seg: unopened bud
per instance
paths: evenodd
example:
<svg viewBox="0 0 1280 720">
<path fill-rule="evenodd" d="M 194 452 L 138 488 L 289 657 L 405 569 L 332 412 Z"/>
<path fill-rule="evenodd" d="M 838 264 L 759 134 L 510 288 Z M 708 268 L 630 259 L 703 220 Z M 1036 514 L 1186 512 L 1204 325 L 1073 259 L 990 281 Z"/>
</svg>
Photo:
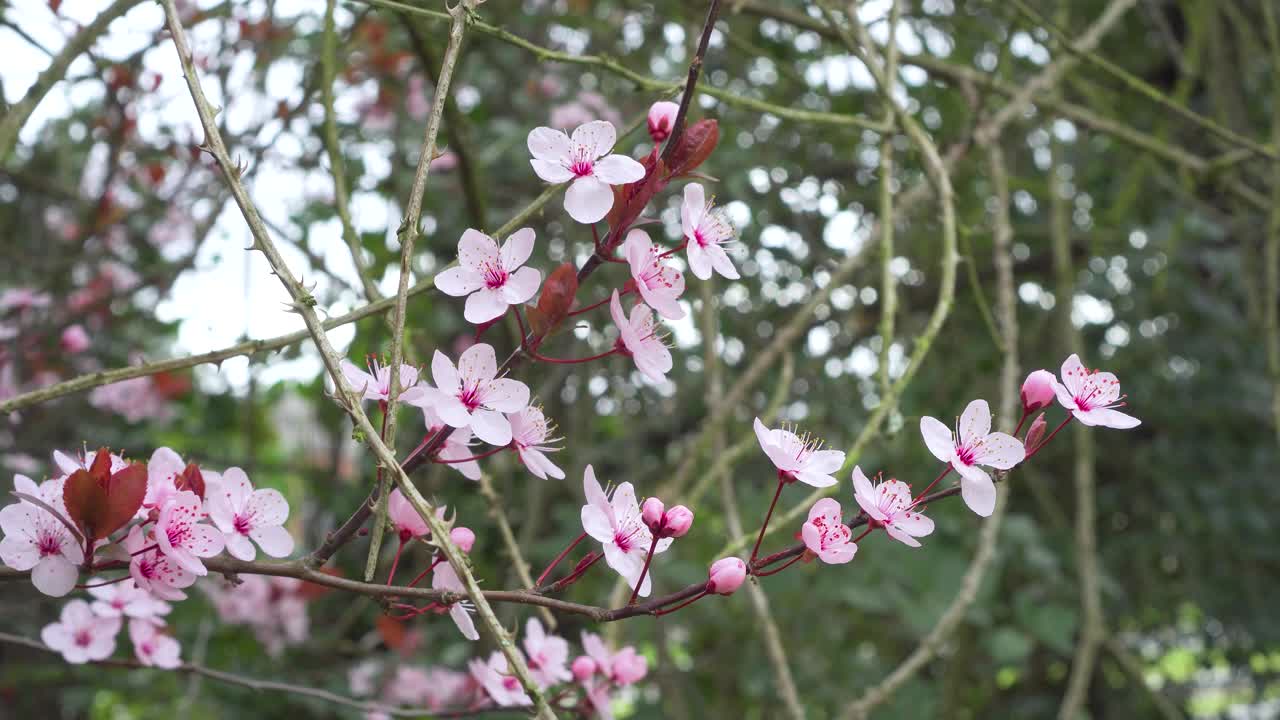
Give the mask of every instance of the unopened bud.
<svg viewBox="0 0 1280 720">
<path fill-rule="evenodd" d="M 455 527 L 450 532 L 450 540 L 465 553 L 469 553 L 474 544 L 476 537 L 473 531 L 465 527 Z"/>
<path fill-rule="evenodd" d="M 687 534 L 694 520 L 693 512 L 687 506 L 679 505 L 666 512 L 664 516 L 664 528 L 661 534 L 665 537 L 679 538 Z"/>
<path fill-rule="evenodd" d="M 648 131 L 652 139 L 656 144 L 664 141 L 670 136 L 679 108 L 678 103 L 667 101 L 654 102 L 649 111 L 647 121 Z"/>
<path fill-rule="evenodd" d="M 597 663 L 591 658 L 587 656 L 580 656 L 574 660 L 571 666 L 572 673 L 575 680 L 580 683 L 584 683 L 592 677 L 596 673 L 597 667 Z"/>
<path fill-rule="evenodd" d="M 1024 446 L 1028 453 L 1033 452 L 1043 437 L 1047 426 L 1044 414 L 1042 411 L 1035 419 L 1025 435 Z"/>
<path fill-rule="evenodd" d="M 664 502 L 654 496 L 646 499 L 642 505 L 642 520 L 647 527 L 655 534 L 660 534 L 665 508 Z"/>
<path fill-rule="evenodd" d="M 707 590 L 712 593 L 723 595 L 729 595 L 735 592 L 742 584 L 746 577 L 746 563 L 739 558 L 731 557 L 718 560 L 710 566 Z"/>
<path fill-rule="evenodd" d="M 1054 375 L 1048 371 L 1041 369 L 1030 373 L 1025 380 L 1021 388 L 1021 399 L 1024 413 L 1028 414 L 1051 405 L 1056 396 L 1055 388 L 1057 383 Z"/>
</svg>

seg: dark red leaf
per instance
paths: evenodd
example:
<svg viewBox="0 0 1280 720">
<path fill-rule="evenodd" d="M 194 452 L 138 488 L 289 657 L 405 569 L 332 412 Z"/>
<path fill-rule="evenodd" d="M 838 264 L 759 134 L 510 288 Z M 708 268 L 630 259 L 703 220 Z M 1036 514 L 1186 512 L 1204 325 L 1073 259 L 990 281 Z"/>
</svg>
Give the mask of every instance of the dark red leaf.
<svg viewBox="0 0 1280 720">
<path fill-rule="evenodd" d="M 95 540 L 104 539 L 130 521 L 141 506 L 147 486 L 147 473 L 145 464 L 137 463 L 129 465 L 114 474 L 110 474 L 111 456 L 108 448 L 103 447 L 98 450 L 89 470 L 78 470 L 69 476 L 64 486 L 63 497 L 70 518 L 86 537 Z"/>
<path fill-rule="evenodd" d="M 696 169 L 707 159 L 717 146 L 719 138 L 718 122 L 713 119 L 705 119 L 688 126 L 680 137 L 677 145 L 669 159 L 672 177 L 684 175 Z"/>
<path fill-rule="evenodd" d="M 95 540 L 105 536 L 97 531 L 105 525 L 104 515 L 107 503 L 106 488 L 95 480 L 88 470 L 80 469 L 68 476 L 63 489 L 63 498 L 69 517 L 85 536 Z"/>
<path fill-rule="evenodd" d="M 175 479 L 175 486 L 178 491 L 190 491 L 196 493 L 202 500 L 205 497 L 206 485 L 202 474 L 198 467 L 195 463 L 189 463 L 179 475 Z"/>
<path fill-rule="evenodd" d="M 572 263 L 564 263 L 552 272 L 544 284 L 537 306 L 528 313 L 533 332 L 536 338 L 542 338 L 562 322 L 570 310 L 578 288 L 576 269 Z"/>
</svg>

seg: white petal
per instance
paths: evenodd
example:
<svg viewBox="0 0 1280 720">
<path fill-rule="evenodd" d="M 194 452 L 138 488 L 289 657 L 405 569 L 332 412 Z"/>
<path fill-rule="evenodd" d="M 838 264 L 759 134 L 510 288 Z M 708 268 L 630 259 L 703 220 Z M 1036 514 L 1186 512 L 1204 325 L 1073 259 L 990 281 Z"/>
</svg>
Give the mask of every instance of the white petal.
<svg viewBox="0 0 1280 720">
<path fill-rule="evenodd" d="M 996 488 L 989 476 L 979 468 L 969 466 L 967 471 L 961 473 L 961 491 L 962 497 L 967 506 L 977 514 L 984 517 L 990 516 L 994 510 L 996 501 Z"/>
<path fill-rule="evenodd" d="M 245 508 L 253 513 L 255 526 L 266 526 L 281 525 L 287 520 L 289 513 L 289 505 L 283 495 L 275 489 L 262 489 L 254 491 Z"/>
<path fill-rule="evenodd" d="M 499 412 L 488 410 L 480 409 L 472 412 L 470 427 L 478 439 L 495 446 L 507 446 L 511 441 L 511 434 L 509 421 Z"/>
<path fill-rule="evenodd" d="M 463 232 L 458 245 L 458 254 L 459 266 L 478 272 L 483 273 L 486 266 L 497 266 L 500 262 L 500 253 L 499 248 L 495 240 L 487 235 L 476 230 L 468 228 Z"/>
<path fill-rule="evenodd" d="M 644 166 L 632 158 L 622 155 L 614 154 L 603 158 L 593 166 L 593 175 L 608 184 L 617 185 L 636 182 L 642 179 L 645 174 Z"/>
<path fill-rule="evenodd" d="M 920 427 L 923 438 L 930 452 L 938 459 L 943 462 L 950 462 L 955 454 L 954 442 L 949 428 L 940 421 L 932 417 L 926 416 L 921 418 Z"/>
<path fill-rule="evenodd" d="M 689 183 L 684 189 L 681 213 L 683 234 L 692 241 L 693 235 L 706 210 L 705 193 L 701 183 Z"/>
<path fill-rule="evenodd" d="M 958 431 L 961 444 L 967 447 L 972 447 L 973 442 L 982 438 L 989 434 L 991 429 L 991 415 L 988 403 L 980 398 L 969 403 L 959 419 Z"/>
<path fill-rule="evenodd" d="M 600 158 L 611 151 L 616 141 L 616 132 L 612 124 L 606 121 L 598 120 L 583 124 L 574 130 L 571 139 L 574 146 L 585 148 L 590 159 Z"/>
<path fill-rule="evenodd" d="M 528 260 L 534 247 L 535 239 L 534 229 L 525 227 L 518 230 L 511 234 L 502 245 L 500 252 L 502 267 L 509 272 L 513 272 Z"/>
<path fill-rule="evenodd" d="M 292 553 L 294 548 L 294 540 L 287 530 L 279 525 L 256 527 L 250 532 L 250 536 L 267 555 L 277 558 L 286 557 Z"/>
<path fill-rule="evenodd" d="M 579 223 L 590 224 L 597 222 L 607 215 L 614 203 L 614 194 L 611 186 L 592 176 L 584 176 L 577 179 L 571 184 L 565 194 L 564 205 L 565 209 L 572 218 Z"/>
<path fill-rule="evenodd" d="M 536 269 L 528 267 L 522 267 L 511 274 L 501 291 L 504 299 L 509 304 L 517 305 L 529 301 L 537 293 L 541 280 L 541 273 Z"/>
<path fill-rule="evenodd" d="M 739 279 L 740 276 L 724 248 L 715 243 L 705 248 L 706 254 L 710 257 L 713 267 L 719 274 L 727 279 L 734 280 Z"/>
<path fill-rule="evenodd" d="M 232 556 L 238 559 L 248 562 L 254 560 L 256 556 L 256 550 L 253 544 L 248 537 L 237 532 L 233 532 L 225 534 L 225 541 L 226 551 Z"/>
<path fill-rule="evenodd" d="M 1091 426 L 1102 426 L 1117 429 L 1130 429 L 1141 424 L 1141 420 L 1115 410 L 1101 408 L 1085 412 L 1077 410 L 1072 413 L 1083 424 Z"/>
<path fill-rule="evenodd" d="M 575 177 L 574 173 L 558 161 L 549 161 L 537 158 L 532 158 L 530 162 L 537 176 L 544 181 L 554 184 L 558 184 L 567 182 Z"/>
<path fill-rule="evenodd" d="M 466 349 L 459 358 L 458 369 L 460 376 L 470 382 L 480 381 L 493 379 L 497 373 L 496 355 L 493 347 L 486 343 L 478 343 Z"/>
<path fill-rule="evenodd" d="M 580 518 L 585 532 L 598 542 L 605 543 L 613 542 L 613 529 L 609 517 L 598 507 L 594 505 L 584 505 L 581 509 Z"/>
<path fill-rule="evenodd" d="M 484 277 L 475 270 L 460 266 L 455 266 L 446 269 L 435 275 L 433 281 L 436 288 L 447 295 L 457 297 L 467 295 L 485 286 Z"/>
<path fill-rule="evenodd" d="M 709 253 L 707 248 L 705 248 L 695 241 L 691 240 L 687 246 L 687 257 L 691 271 L 698 279 L 705 280 L 709 279 L 713 272 L 713 260 Z"/>
<path fill-rule="evenodd" d="M 457 370 L 450 359 L 437 349 L 434 353 L 431 365 L 433 379 L 438 389 L 448 394 L 460 387 L 460 380 Z"/>
<path fill-rule="evenodd" d="M 1087 376 L 1088 372 L 1084 367 L 1078 355 L 1073 352 L 1064 362 L 1061 367 L 1061 381 L 1071 396 L 1076 396 L 1083 383 L 1084 378 Z"/>
<path fill-rule="evenodd" d="M 49 556 L 38 562 L 32 569 L 31 576 L 32 583 L 41 593 L 54 597 L 61 597 L 69 593 L 74 587 L 78 578 L 78 572 L 77 567 L 61 556 Z"/>
<path fill-rule="evenodd" d="M 500 378 L 492 381 L 485 387 L 481 401 L 485 407 L 505 413 L 516 413 L 528 406 L 530 399 L 530 390 L 525 383 L 509 378 Z"/>
<path fill-rule="evenodd" d="M 461 633 L 467 640 L 476 641 L 479 639 L 479 634 L 470 615 L 460 603 L 455 603 L 450 610 L 450 615 Z"/>
<path fill-rule="evenodd" d="M 475 324 L 482 324 L 501 317 L 507 310 L 509 305 L 501 290 L 486 287 L 475 292 L 467 297 L 464 309 L 464 318 L 469 322 Z"/>
<path fill-rule="evenodd" d="M 569 155 L 572 145 L 569 137 L 565 132 L 547 127 L 537 127 L 530 132 L 527 139 L 527 146 L 530 153 L 536 159 L 557 163 Z"/>
<path fill-rule="evenodd" d="M 975 460 L 976 463 L 993 467 L 999 469 L 1009 469 L 1021 462 L 1025 457 L 1025 448 L 1019 440 L 1007 434 L 998 432 L 988 434 L 982 442 L 982 446 Z"/>
</svg>

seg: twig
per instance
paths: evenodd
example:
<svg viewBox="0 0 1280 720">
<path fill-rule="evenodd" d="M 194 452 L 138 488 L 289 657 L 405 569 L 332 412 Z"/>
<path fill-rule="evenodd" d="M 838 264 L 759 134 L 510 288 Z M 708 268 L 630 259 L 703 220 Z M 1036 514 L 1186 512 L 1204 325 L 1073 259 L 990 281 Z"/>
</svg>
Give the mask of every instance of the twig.
<svg viewBox="0 0 1280 720">
<path fill-rule="evenodd" d="M 720 0 L 710 0 L 707 15 L 693 59 L 688 68 L 688 75 L 685 87 L 691 89 L 696 88 L 708 46 L 709 40 L 720 11 Z M 681 97 L 676 117 L 673 122 L 671 132 L 664 147 L 661 158 L 668 166 L 685 130 L 687 113 L 692 101 L 693 92 L 686 92 Z"/>
<path fill-rule="evenodd" d="M 359 235 L 355 231 L 350 214 L 348 191 L 345 169 L 345 161 L 338 138 L 333 88 L 336 72 L 336 32 L 334 19 L 336 0 L 327 0 L 325 16 L 321 57 L 321 82 L 324 117 L 322 137 L 329 159 L 334 186 L 335 207 L 342 226 L 343 236 L 347 244 L 358 276 L 367 298 L 371 301 L 381 300 L 382 296 L 365 263 Z"/>
<path fill-rule="evenodd" d="M 528 667 L 505 630 L 498 621 L 470 569 L 466 557 L 451 540 L 443 522 L 435 516 L 434 510 L 413 485 L 389 448 L 383 443 L 359 404 L 359 400 L 342 373 L 338 354 L 329 341 L 314 309 L 315 300 L 293 275 L 269 235 L 254 204 L 239 179 L 239 171 L 232 163 L 217 127 L 213 110 L 205 96 L 195 69 L 192 55 L 173 0 L 163 0 L 166 17 L 186 80 L 206 135 L 205 146 L 218 162 L 254 239 L 254 249 L 261 251 L 292 299 L 295 311 L 303 317 L 334 383 L 336 397 L 365 436 L 366 441 L 379 461 L 394 474 L 394 479 L 411 504 L 431 530 L 433 538 L 460 579 L 484 626 L 493 637 L 506 658 L 510 669 L 533 700 L 539 718 L 555 718 L 543 694 L 531 677 Z"/>
<path fill-rule="evenodd" d="M 21 100 L 6 108 L 3 116 L 0 120 L 0 163 L 5 160 L 17 141 L 20 130 L 37 106 L 52 87 L 64 78 L 72 62 L 81 55 L 88 51 L 114 20 L 122 16 L 134 7 L 140 4 L 142 0 L 116 0 L 91 22 L 85 26 L 70 39 L 53 60 L 49 67 L 42 72 Z"/>
<path fill-rule="evenodd" d="M 879 171 L 880 175 L 879 198 L 881 272 L 880 317 L 879 331 L 881 342 L 878 371 L 881 395 L 887 395 L 891 386 L 890 359 L 894 336 L 898 300 L 897 279 L 892 270 L 895 248 L 895 223 L 893 219 L 894 167 L 893 131 L 896 127 L 893 95 L 897 77 L 899 49 L 896 39 L 896 30 L 901 16 L 901 1 L 891 0 L 888 34 L 886 43 L 884 77 L 885 75 L 884 100 L 885 122 L 891 129 L 881 137 Z"/>
<path fill-rule="evenodd" d="M 1280 443 L 1280 299 L 1280 212 L 1280 159 L 1273 164 L 1272 183 L 1272 205 L 1270 213 L 1264 255 L 1264 310 L 1263 314 L 1267 349 L 1267 363 L 1273 386 L 1272 410 L 1277 440 Z M 1275 8 L 1269 3 L 1262 3 L 1267 29 L 1266 33 L 1272 56 L 1273 97 L 1272 138 L 1274 147 L 1280 147 L 1280 25 Z"/>
</svg>

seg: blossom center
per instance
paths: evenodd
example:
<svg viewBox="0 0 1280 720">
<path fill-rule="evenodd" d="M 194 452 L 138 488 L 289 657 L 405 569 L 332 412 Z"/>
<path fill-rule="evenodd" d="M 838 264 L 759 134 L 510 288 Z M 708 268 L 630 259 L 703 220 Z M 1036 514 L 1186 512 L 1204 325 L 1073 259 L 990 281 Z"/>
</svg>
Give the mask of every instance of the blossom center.
<svg viewBox="0 0 1280 720">
<path fill-rule="evenodd" d="M 81 629 L 74 632 L 73 640 L 76 645 L 80 647 L 88 647 L 92 642 L 93 638 L 91 633 L 86 629 Z"/>
<path fill-rule="evenodd" d="M 483 275 L 485 284 L 488 289 L 497 289 L 503 287 L 508 280 L 509 274 L 501 265 L 486 264 L 484 268 Z"/>
<path fill-rule="evenodd" d="M 511 676 L 505 676 L 502 681 L 503 686 L 507 691 L 514 692 L 519 687 L 519 683 L 517 679 Z"/>
<path fill-rule="evenodd" d="M 234 519 L 233 524 L 236 532 L 243 535 L 247 535 L 253 527 L 251 516 L 247 514 L 237 514 Z"/>
<path fill-rule="evenodd" d="M 963 446 L 960 446 L 957 450 L 957 459 L 962 463 L 966 465 L 973 465 L 976 457 L 975 448 Z"/>
<path fill-rule="evenodd" d="M 472 386 L 464 386 L 458 397 L 460 401 L 469 412 L 476 411 L 482 404 L 482 399 L 479 384 Z"/>
<path fill-rule="evenodd" d="M 632 538 L 633 533 L 624 531 L 623 529 L 620 529 L 615 532 L 614 541 L 615 544 L 619 549 L 625 553 L 630 551 L 633 547 Z"/>
<path fill-rule="evenodd" d="M 57 555 L 61 553 L 61 543 L 56 535 L 50 532 L 44 532 L 39 535 L 37 542 L 37 547 L 41 558 Z"/>
<path fill-rule="evenodd" d="M 190 535 L 190 529 L 188 525 L 184 524 L 170 524 L 166 529 L 166 535 L 170 545 L 175 547 L 184 546 Z"/>
</svg>

